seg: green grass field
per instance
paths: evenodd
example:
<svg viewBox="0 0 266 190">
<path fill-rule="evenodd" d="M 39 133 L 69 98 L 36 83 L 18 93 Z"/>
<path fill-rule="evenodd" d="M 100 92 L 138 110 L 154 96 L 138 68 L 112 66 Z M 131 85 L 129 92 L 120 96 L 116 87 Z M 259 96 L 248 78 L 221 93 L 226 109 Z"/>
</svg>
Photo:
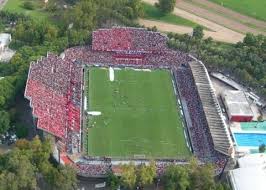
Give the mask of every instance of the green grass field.
<svg viewBox="0 0 266 190">
<path fill-rule="evenodd" d="M 88 106 L 90 111 L 101 111 L 103 115 L 97 116 L 90 116 L 88 121 L 87 146 L 89 155 L 96 156 L 129 157 L 136 155 L 145 155 L 146 158 L 171 157 L 186 157 L 190 155 L 190 151 L 187 147 L 182 124 L 182 119 L 176 105 L 176 100 L 171 80 L 171 73 L 165 70 L 158 70 L 150 72 L 139 71 L 135 71 L 131 69 L 121 70 L 115 70 L 115 81 L 109 81 L 109 70 L 105 69 L 93 68 L 89 70 Z"/>
<path fill-rule="evenodd" d="M 179 17 L 173 14 L 166 14 L 166 15 L 161 12 L 155 7 L 149 4 L 145 3 L 143 3 L 144 13 L 144 18 L 146 19 L 159 21 L 171 24 L 180 25 L 191 27 L 194 27 L 199 25 L 189 20 L 185 19 L 181 17 Z"/>
<path fill-rule="evenodd" d="M 266 1 L 264 0 L 210 0 L 216 3 L 224 6 L 241 13 L 244 14 L 266 21 Z"/>
<path fill-rule="evenodd" d="M 23 3 L 27 0 L 8 0 L 3 9 L 3 10 L 12 12 L 21 13 L 22 13 L 29 16 L 33 17 L 35 19 L 46 19 L 48 17 L 48 13 L 47 13 L 42 10 L 41 10 L 43 5 L 43 1 L 39 0 L 28 0 L 26 1 L 31 1 L 35 5 L 35 9 L 33 10 L 28 10 L 23 7 Z"/>
</svg>

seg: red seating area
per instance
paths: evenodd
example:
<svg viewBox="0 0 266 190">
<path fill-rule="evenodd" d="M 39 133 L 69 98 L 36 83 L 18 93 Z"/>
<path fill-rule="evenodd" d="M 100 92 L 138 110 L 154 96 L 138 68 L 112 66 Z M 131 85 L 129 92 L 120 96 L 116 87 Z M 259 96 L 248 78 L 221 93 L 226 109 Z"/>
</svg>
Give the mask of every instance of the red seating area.
<svg viewBox="0 0 266 190">
<path fill-rule="evenodd" d="M 127 28 L 115 28 L 113 29 L 101 29 L 94 32 L 93 33 L 93 50 L 101 51 L 105 51 L 124 50 L 128 50 L 132 48 L 132 30 L 128 30 Z"/>
<path fill-rule="evenodd" d="M 66 118 L 64 112 L 65 114 L 65 107 L 66 99 L 65 97 L 58 94 L 50 89 L 46 87 L 41 83 L 37 81 L 33 80 L 29 79 L 31 80 L 28 80 L 27 85 L 26 96 L 31 98 L 31 105 L 33 109 L 33 115 L 39 118 L 38 119 L 37 127 L 41 129 L 51 133 L 56 136 L 61 138 L 65 138 L 66 134 L 66 128 L 61 126 L 65 126 Z"/>
<path fill-rule="evenodd" d="M 92 49 L 96 51 L 120 51 L 124 50 L 125 51 L 129 50 L 150 51 L 161 51 L 167 49 L 167 37 L 164 36 L 157 32 L 147 31 L 146 29 L 140 28 L 133 28 L 121 27 L 123 28 L 101 29 L 93 32 L 92 39 Z"/>
<path fill-rule="evenodd" d="M 68 133 L 73 132 L 80 133 L 81 108 L 82 74 L 82 66 L 66 59 L 62 59 L 49 53 L 48 56 L 36 62 L 31 64 L 25 91 L 25 97 L 31 101 L 31 106 L 33 110 L 33 115 L 38 118 L 37 127 L 58 137 L 63 141 L 66 142 L 68 137 Z"/>
</svg>

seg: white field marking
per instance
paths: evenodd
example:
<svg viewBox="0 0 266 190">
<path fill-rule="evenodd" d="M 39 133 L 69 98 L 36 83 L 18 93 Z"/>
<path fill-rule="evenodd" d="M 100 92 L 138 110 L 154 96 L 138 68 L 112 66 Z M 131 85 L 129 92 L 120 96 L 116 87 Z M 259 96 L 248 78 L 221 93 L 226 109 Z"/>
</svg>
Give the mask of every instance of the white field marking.
<svg viewBox="0 0 266 190">
<path fill-rule="evenodd" d="M 109 67 L 109 78 L 111 82 L 114 81 L 114 69 L 111 67 Z"/>
<path fill-rule="evenodd" d="M 142 69 L 142 71 L 148 72 L 152 72 L 151 71 L 150 69 Z"/>
<path fill-rule="evenodd" d="M 86 112 L 87 108 L 87 97 L 85 95 L 84 100 L 84 109 Z"/>
<path fill-rule="evenodd" d="M 115 68 L 113 69 L 115 70 L 122 70 L 122 69 L 117 67 Z"/>
<path fill-rule="evenodd" d="M 151 70 L 149 69 L 139 69 L 133 68 L 134 71 L 140 71 L 147 72 L 151 72 Z"/>
<path fill-rule="evenodd" d="M 90 115 L 97 116 L 101 115 L 101 112 L 97 111 L 88 111 L 87 113 Z"/>
</svg>

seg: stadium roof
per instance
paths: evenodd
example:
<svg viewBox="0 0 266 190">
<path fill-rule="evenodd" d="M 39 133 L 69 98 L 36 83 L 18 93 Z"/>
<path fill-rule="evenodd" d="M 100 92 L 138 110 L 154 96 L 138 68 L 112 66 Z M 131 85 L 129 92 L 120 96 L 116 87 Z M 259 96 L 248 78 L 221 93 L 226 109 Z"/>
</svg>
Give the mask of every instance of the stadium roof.
<svg viewBox="0 0 266 190">
<path fill-rule="evenodd" d="M 234 115 L 241 116 L 253 116 L 253 113 L 248 102 L 244 92 L 243 91 L 233 90 L 228 90 L 223 92 L 223 96 L 225 103 L 227 106 L 227 108 L 229 115 L 234 116 Z"/>
<path fill-rule="evenodd" d="M 210 80 L 209 75 L 206 68 L 202 62 L 193 61 L 189 63 L 197 88 L 202 104 L 208 124 L 213 141 L 214 145 L 214 148 L 218 151 L 226 155 L 231 155 L 232 153 L 233 144 L 231 139 L 230 136 L 228 128 L 223 119 L 221 109 L 219 105 L 218 101 L 214 92 L 214 89 Z"/>
</svg>

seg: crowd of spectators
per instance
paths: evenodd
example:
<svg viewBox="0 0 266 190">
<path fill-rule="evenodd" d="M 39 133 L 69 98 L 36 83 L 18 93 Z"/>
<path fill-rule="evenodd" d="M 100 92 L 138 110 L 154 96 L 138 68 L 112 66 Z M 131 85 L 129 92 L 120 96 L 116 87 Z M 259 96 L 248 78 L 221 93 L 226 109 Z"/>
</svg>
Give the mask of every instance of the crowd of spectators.
<svg viewBox="0 0 266 190">
<path fill-rule="evenodd" d="M 55 136 L 60 138 L 63 142 L 67 142 L 74 147 L 80 146 L 75 143 L 80 143 L 74 137 L 73 133 L 80 134 L 81 104 L 82 74 L 82 65 L 78 64 L 67 59 L 62 59 L 52 54 L 48 54 L 47 57 L 41 59 L 36 62 L 31 64 L 25 91 L 25 97 L 31 101 L 30 103 L 33 110 L 33 114 L 37 119 L 37 127 L 54 135 Z"/>
<path fill-rule="evenodd" d="M 190 68 L 187 66 L 180 66 L 176 71 L 175 76 L 177 81 L 179 85 L 178 88 L 184 101 L 183 100 L 183 104 L 185 103 L 188 110 L 189 118 L 191 122 L 187 122 L 187 126 L 189 133 L 194 154 L 197 158 L 203 162 L 209 162 L 214 163 L 217 167 L 216 172 L 220 172 L 223 167 L 225 163 L 226 157 L 214 149 L 214 146 L 206 118 L 199 96 Z"/>
<path fill-rule="evenodd" d="M 129 66 L 151 68 L 171 68 L 175 73 L 176 80 L 182 97 L 185 101 L 191 121 L 188 124 L 188 129 L 194 154 L 202 161 L 216 163 L 218 172 L 222 168 L 225 162 L 225 157 L 214 149 L 213 142 L 208 127 L 207 123 L 191 71 L 187 65 L 191 58 L 186 54 L 178 51 L 174 51 L 167 48 L 167 37 L 164 36 L 157 32 L 151 32 L 144 29 L 126 28 L 115 28 L 111 29 L 101 29 L 93 32 L 93 38 L 92 47 L 89 46 L 69 48 L 62 53 L 60 57 L 50 54 L 36 62 L 31 64 L 30 68 L 25 92 L 25 96 L 30 100 L 33 113 L 38 119 L 37 127 L 54 135 L 60 139 L 65 145 L 65 150 L 69 153 L 80 152 L 81 136 L 81 120 L 83 73 L 83 65 L 97 65 L 108 66 L 112 65 L 121 66 Z M 88 164 L 81 162 L 77 163 L 78 171 L 84 175 L 103 175 L 110 170 L 111 166 L 110 162 L 102 162 L 105 164 Z M 170 162 L 157 162 L 157 174 L 161 175 Z"/>
<path fill-rule="evenodd" d="M 92 37 L 92 49 L 96 51 L 125 51 L 129 50 L 144 51 L 142 52 L 149 51 L 159 51 L 167 49 L 166 42 L 167 44 L 167 37 L 158 32 L 147 31 L 146 29 L 142 28 L 119 27 L 115 28 L 107 29 L 100 29 L 93 32 Z"/>
<path fill-rule="evenodd" d="M 96 164 L 91 164 L 84 162 L 77 162 L 76 165 L 79 175 L 86 176 L 101 176 L 106 175 L 110 170 L 111 172 L 111 163 L 107 162 L 103 162 Z"/>
</svg>

